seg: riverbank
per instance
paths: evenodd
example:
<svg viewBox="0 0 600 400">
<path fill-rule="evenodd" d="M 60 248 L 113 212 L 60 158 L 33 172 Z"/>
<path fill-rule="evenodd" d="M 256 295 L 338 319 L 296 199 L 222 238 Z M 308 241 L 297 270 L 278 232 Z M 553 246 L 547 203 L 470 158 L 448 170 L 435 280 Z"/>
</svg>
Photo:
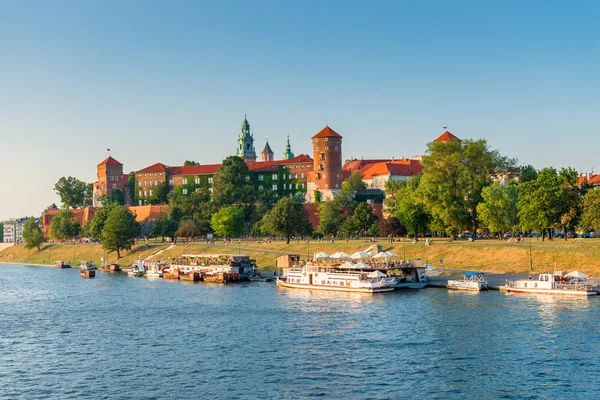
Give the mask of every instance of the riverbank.
<svg viewBox="0 0 600 400">
<path fill-rule="evenodd" d="M 420 259 L 436 267 L 453 268 L 460 270 L 474 270 L 495 273 L 523 275 L 540 273 L 555 270 L 580 270 L 588 274 L 600 275 L 600 240 L 596 239 L 545 242 L 537 241 L 515 243 L 506 241 L 484 240 L 473 242 L 435 240 L 431 246 L 421 242 L 414 244 L 407 240 L 402 242 L 377 241 L 384 250 L 392 251 L 402 259 Z M 138 258 L 145 258 L 162 251 L 157 257 L 168 261 L 183 254 L 224 253 L 228 254 L 245 253 L 256 259 L 260 269 L 268 271 L 275 270 L 275 261 L 278 256 L 285 254 L 299 254 L 304 258 L 311 257 L 315 252 L 324 251 L 330 253 L 342 251 L 350 254 L 367 248 L 372 244 L 369 240 L 331 241 L 294 241 L 287 245 L 284 241 L 270 241 L 245 240 L 241 241 L 205 243 L 207 242 L 180 243 L 172 247 L 160 242 L 152 242 L 136 245 L 129 251 L 123 251 L 121 259 L 117 260 L 114 252 L 105 253 L 100 244 L 91 243 L 83 244 L 45 244 L 40 251 L 36 249 L 28 250 L 21 244 L 0 251 L 0 261 L 10 263 L 14 262 L 32 264 L 52 265 L 55 260 L 67 260 L 77 264 L 82 260 L 92 260 L 99 264 L 101 257 L 108 257 L 110 262 L 116 262 L 125 266 L 130 265 Z"/>
</svg>

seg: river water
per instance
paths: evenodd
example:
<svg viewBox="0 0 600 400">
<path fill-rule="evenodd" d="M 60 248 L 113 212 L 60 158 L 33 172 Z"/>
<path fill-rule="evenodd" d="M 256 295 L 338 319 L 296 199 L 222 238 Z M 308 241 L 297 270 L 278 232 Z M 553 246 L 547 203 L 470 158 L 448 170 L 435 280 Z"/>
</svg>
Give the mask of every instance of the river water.
<svg viewBox="0 0 600 400">
<path fill-rule="evenodd" d="M 133 278 L 99 271 L 95 280 L 80 279 L 78 270 L 0 265 L 0 399 L 202 399 L 371 398 L 375 399 L 580 398 L 597 396 L 600 384 L 599 298 L 587 299 L 513 295 L 493 291 L 479 294 L 457 293 L 439 289 L 371 295 L 277 289 L 273 283 L 248 283 L 226 286 Z"/>
</svg>

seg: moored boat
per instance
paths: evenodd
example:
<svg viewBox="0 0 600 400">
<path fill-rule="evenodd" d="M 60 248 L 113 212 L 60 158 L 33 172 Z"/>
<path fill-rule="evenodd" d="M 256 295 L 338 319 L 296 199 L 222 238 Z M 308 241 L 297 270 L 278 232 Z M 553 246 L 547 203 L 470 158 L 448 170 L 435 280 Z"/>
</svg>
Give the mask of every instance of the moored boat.
<svg viewBox="0 0 600 400">
<path fill-rule="evenodd" d="M 202 277 L 200 273 L 196 271 L 188 270 L 190 271 L 179 271 L 179 279 L 182 281 L 187 281 L 196 282 L 200 281 Z"/>
<path fill-rule="evenodd" d="M 80 276 L 84 278 L 94 278 L 95 276 L 95 269 L 96 269 L 94 264 L 93 261 L 82 261 L 80 265 Z"/>
<path fill-rule="evenodd" d="M 180 274 L 180 270 L 177 268 L 171 268 L 169 269 L 165 269 L 163 272 L 163 279 L 179 280 Z"/>
<path fill-rule="evenodd" d="M 543 294 L 566 295 L 587 296 L 598 295 L 597 285 L 588 283 L 583 279 L 570 279 L 562 272 L 548 273 L 540 274 L 537 280 L 527 280 L 507 281 L 505 285 L 506 291 L 510 293 L 530 293 Z"/>
<path fill-rule="evenodd" d="M 207 282 L 226 283 L 238 282 L 240 280 L 237 271 L 232 271 L 228 272 L 212 272 L 202 273 L 202 277 L 203 281 Z"/>
<path fill-rule="evenodd" d="M 127 272 L 129 276 L 139 277 L 144 275 L 146 272 L 144 265 L 140 262 L 136 262 L 133 266 L 132 264 L 131 270 Z"/>
<path fill-rule="evenodd" d="M 161 261 L 152 261 L 150 262 L 144 262 L 144 266 L 146 269 L 145 277 L 150 278 L 163 278 L 164 274 L 163 272 L 163 268 L 167 266 L 166 265 L 165 263 Z"/>
<path fill-rule="evenodd" d="M 106 272 L 120 272 L 121 270 L 119 264 L 114 263 L 112 264 L 104 264 L 100 269 Z"/>
<path fill-rule="evenodd" d="M 394 262 L 390 262 L 385 266 L 390 273 L 396 280 L 396 289 L 423 289 L 429 284 L 429 278 L 425 274 L 425 267 L 410 261 L 398 261 Z"/>
<path fill-rule="evenodd" d="M 396 280 L 379 271 L 375 270 L 368 272 L 362 270 L 349 262 L 343 264 L 337 263 L 313 261 L 315 262 L 307 262 L 303 267 L 293 267 L 288 269 L 284 269 L 284 276 L 278 277 L 276 281 L 278 286 L 292 288 L 370 293 L 377 293 L 390 292 L 395 290 Z"/>
<path fill-rule="evenodd" d="M 54 263 L 56 268 L 59 269 L 71 268 L 70 262 L 68 261 L 55 261 Z"/>
<path fill-rule="evenodd" d="M 477 291 L 488 290 L 488 284 L 485 278 L 485 274 L 482 272 L 464 272 L 463 279 L 455 280 L 449 280 L 447 284 L 447 288 L 451 290 L 456 290 Z"/>
<path fill-rule="evenodd" d="M 255 260 L 250 259 L 249 255 L 243 254 L 184 254 L 171 263 L 171 269 L 176 268 L 183 270 L 191 270 L 196 271 L 202 274 L 223 272 L 228 273 L 235 271 L 238 275 L 240 280 L 249 280 L 250 275 L 254 273 L 257 269 Z"/>
</svg>

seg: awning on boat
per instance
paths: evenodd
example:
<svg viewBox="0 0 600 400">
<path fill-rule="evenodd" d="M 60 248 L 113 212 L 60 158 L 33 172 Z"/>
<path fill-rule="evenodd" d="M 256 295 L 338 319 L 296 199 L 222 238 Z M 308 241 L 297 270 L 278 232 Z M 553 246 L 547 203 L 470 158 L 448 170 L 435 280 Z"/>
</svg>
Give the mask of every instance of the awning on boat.
<svg viewBox="0 0 600 400">
<path fill-rule="evenodd" d="M 383 277 L 386 277 L 386 274 L 381 272 L 382 271 L 373 271 L 366 276 L 370 277 L 377 278 Z"/>
<path fill-rule="evenodd" d="M 482 272 L 475 271 L 471 271 L 469 272 L 465 272 L 464 275 L 466 277 L 471 277 L 475 276 L 484 275 L 484 273 Z"/>
<path fill-rule="evenodd" d="M 578 270 L 575 270 L 565 275 L 565 277 L 572 278 L 587 278 L 587 275 L 582 272 Z"/>
<path fill-rule="evenodd" d="M 375 259 L 383 258 L 387 258 L 390 256 L 387 253 L 383 252 L 379 252 L 379 253 L 373 256 L 372 258 L 377 258 Z"/>
<path fill-rule="evenodd" d="M 324 252 L 318 252 L 320 253 L 316 253 L 314 257 L 316 260 L 326 258 L 330 258 L 330 255 L 328 253 Z"/>
<path fill-rule="evenodd" d="M 394 253 L 390 251 L 386 251 L 385 254 L 389 257 L 397 257 L 397 254 Z"/>
<path fill-rule="evenodd" d="M 331 258 L 338 259 L 349 258 L 350 256 L 350 255 L 344 252 L 336 252 L 329 257 Z"/>
<path fill-rule="evenodd" d="M 369 254 L 362 251 L 358 251 L 350 256 L 350 258 L 354 259 L 358 259 L 369 258 L 370 256 Z"/>
</svg>

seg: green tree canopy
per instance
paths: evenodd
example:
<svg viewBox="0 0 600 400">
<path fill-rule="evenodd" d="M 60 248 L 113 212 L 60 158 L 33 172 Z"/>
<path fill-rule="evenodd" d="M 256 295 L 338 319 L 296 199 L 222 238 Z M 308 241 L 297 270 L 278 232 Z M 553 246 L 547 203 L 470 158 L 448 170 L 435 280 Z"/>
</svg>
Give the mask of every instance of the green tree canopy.
<svg viewBox="0 0 600 400">
<path fill-rule="evenodd" d="M 239 208 L 232 206 L 227 206 L 222 208 L 211 217 L 211 227 L 217 236 L 228 238 L 239 235 L 244 231 L 244 212 Z"/>
<path fill-rule="evenodd" d="M 580 222 L 580 228 L 585 231 L 600 231 L 600 188 L 595 188 L 597 189 L 589 190 L 583 198 L 583 210 Z"/>
<path fill-rule="evenodd" d="M 522 166 L 521 169 L 519 179 L 519 183 L 523 183 L 531 181 L 536 180 L 538 176 L 538 174 L 535 168 L 531 165 L 525 165 L 527 166 Z"/>
<path fill-rule="evenodd" d="M 194 161 L 189 160 L 185 160 L 184 165 L 185 166 L 195 166 L 199 165 L 199 163 Z"/>
<path fill-rule="evenodd" d="M 498 152 L 489 149 L 486 141 L 482 139 L 477 141 L 469 140 L 460 141 L 452 140 L 445 142 L 434 142 L 429 144 L 427 154 L 422 158 L 423 169 L 419 192 L 425 205 L 435 219 L 443 224 L 447 232 L 453 235 L 462 230 L 470 229 L 474 234 L 478 225 L 477 206 L 481 201 L 481 192 L 483 188 L 490 185 L 494 176 L 506 171 L 514 165 L 514 161 L 501 156 Z"/>
<path fill-rule="evenodd" d="M 39 252 L 44 241 L 44 236 L 42 230 L 40 226 L 33 217 L 29 217 L 25 223 L 23 227 L 22 235 L 27 249 L 37 248 Z"/>
<path fill-rule="evenodd" d="M 73 177 L 61 177 L 54 187 L 55 192 L 60 196 L 63 207 L 68 208 L 80 208 L 90 206 L 92 203 L 92 188 L 91 184 L 86 183 Z"/>
<path fill-rule="evenodd" d="M 417 240 L 419 234 L 425 233 L 432 218 L 424 205 L 419 191 L 421 183 L 422 176 L 416 175 L 405 181 L 398 181 L 394 182 L 390 181 L 386 184 L 386 191 L 389 195 L 385 202 L 391 212 L 398 220 L 401 225 L 405 227 L 407 232 Z"/>
<path fill-rule="evenodd" d="M 294 202 L 290 197 L 284 197 L 279 200 L 272 210 L 265 214 L 261 221 L 261 229 L 263 233 L 273 235 L 279 235 L 285 237 L 288 244 L 293 234 L 304 235 L 309 235 L 312 231 L 312 226 L 310 222 L 308 214 L 304 207 L 303 203 L 299 202 Z"/>
<path fill-rule="evenodd" d="M 351 196 L 355 196 L 357 192 L 366 188 L 366 184 L 362 180 L 359 171 L 353 171 L 349 177 L 342 183 L 342 191 L 350 195 Z"/>
<path fill-rule="evenodd" d="M 168 196 L 171 190 L 167 182 L 163 181 L 158 183 L 153 189 L 153 193 L 147 201 L 152 205 L 161 205 L 168 204 L 169 200 Z"/>
<path fill-rule="evenodd" d="M 156 220 L 152 230 L 153 235 L 158 237 L 159 236 L 164 240 L 165 237 L 169 237 L 174 241 L 177 231 L 179 227 L 178 223 L 174 220 L 169 218 L 165 215 L 161 214 Z"/>
<path fill-rule="evenodd" d="M 177 236 L 185 238 L 189 241 L 191 238 L 199 236 L 200 232 L 200 228 L 198 222 L 192 219 L 182 219 L 179 224 L 176 234 Z"/>
<path fill-rule="evenodd" d="M 55 239 L 62 240 L 75 238 L 80 234 L 81 228 L 77 220 L 74 219 L 71 210 L 62 210 L 53 218 L 50 224 L 49 232 L 51 237 Z"/>
<path fill-rule="evenodd" d="M 104 226 L 109 213 L 112 208 L 117 205 L 113 205 L 107 206 L 106 205 L 103 207 L 97 208 L 92 219 L 88 224 L 86 228 L 87 234 L 91 237 L 95 239 L 101 239 Z"/>
<path fill-rule="evenodd" d="M 125 206 L 115 206 L 109 212 L 102 231 L 102 246 L 106 251 L 117 251 L 117 258 L 120 258 L 120 250 L 131 250 L 139 231 L 139 223 L 135 221 L 135 217 Z"/>
<path fill-rule="evenodd" d="M 221 206 L 228 205 L 246 205 L 253 204 L 255 199 L 254 188 L 249 179 L 249 171 L 245 162 L 242 158 L 235 156 L 230 156 L 224 160 L 213 178 L 213 200 L 216 204 Z"/>
<path fill-rule="evenodd" d="M 347 216 L 351 214 L 355 207 L 356 203 L 347 192 L 341 191 L 333 200 L 319 203 L 319 224 L 318 233 L 324 236 L 337 236 L 339 232 L 343 232 L 342 227 Z"/>
<path fill-rule="evenodd" d="M 369 234 L 373 231 L 373 226 L 377 220 L 377 216 L 373 212 L 373 210 L 370 205 L 364 202 L 360 202 L 354 209 L 351 216 L 346 221 L 352 221 L 351 224 L 355 229 L 355 233 L 361 236 Z"/>
<path fill-rule="evenodd" d="M 500 185 L 497 181 L 490 186 L 486 187 L 482 190 L 482 197 L 483 201 L 476 206 L 480 221 L 494 234 L 501 233 L 515 229 L 518 225 L 518 210 L 517 206 L 518 198 L 518 189 L 513 185 L 506 186 Z"/>
</svg>

